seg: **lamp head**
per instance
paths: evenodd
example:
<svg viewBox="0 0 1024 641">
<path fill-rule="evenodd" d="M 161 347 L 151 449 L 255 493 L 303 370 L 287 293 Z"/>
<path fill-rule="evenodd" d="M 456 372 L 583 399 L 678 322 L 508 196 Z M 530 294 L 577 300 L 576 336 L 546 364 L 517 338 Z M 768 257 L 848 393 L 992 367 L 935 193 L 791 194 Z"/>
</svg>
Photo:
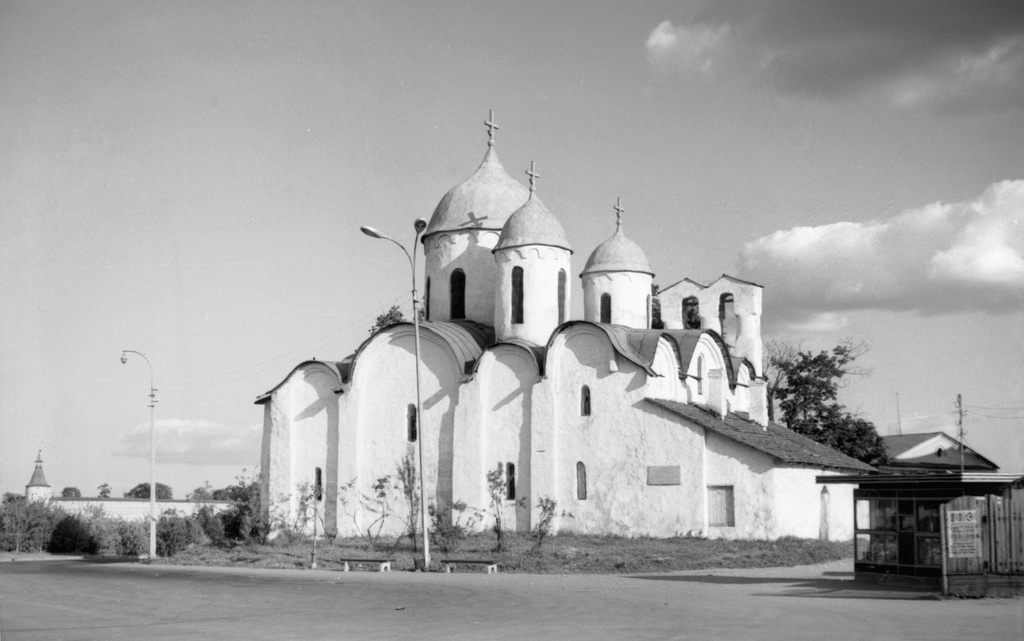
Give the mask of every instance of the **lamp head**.
<svg viewBox="0 0 1024 641">
<path fill-rule="evenodd" d="M 418 234 L 423 232 L 427 226 L 427 222 L 422 218 L 417 218 L 414 222 L 414 228 L 417 233 Z"/>
<path fill-rule="evenodd" d="M 387 239 L 387 236 L 382 234 L 374 228 L 369 226 L 361 226 L 360 229 L 364 234 L 373 238 L 380 239 Z"/>
<path fill-rule="evenodd" d="M 120 358 L 120 360 L 122 364 L 126 364 L 128 359 L 126 353 L 123 352 Z"/>
</svg>

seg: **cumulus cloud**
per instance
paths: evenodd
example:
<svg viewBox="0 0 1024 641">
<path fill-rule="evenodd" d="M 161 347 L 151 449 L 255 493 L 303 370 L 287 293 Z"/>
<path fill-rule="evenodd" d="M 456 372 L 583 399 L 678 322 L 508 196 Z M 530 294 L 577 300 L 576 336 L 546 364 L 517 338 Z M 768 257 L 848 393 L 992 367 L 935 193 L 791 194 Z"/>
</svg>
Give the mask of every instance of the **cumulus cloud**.
<svg viewBox="0 0 1024 641">
<path fill-rule="evenodd" d="M 648 37 L 646 44 L 649 60 L 658 64 L 669 64 L 681 69 L 697 72 L 706 77 L 712 77 L 714 70 L 716 53 L 721 50 L 723 43 L 729 32 L 729 25 L 691 24 L 676 26 L 667 20 L 655 27 Z"/>
<path fill-rule="evenodd" d="M 847 2 L 823 0 L 788 0 L 758 5 L 732 0 L 722 0 L 712 3 L 691 3 L 681 6 L 686 15 L 684 26 L 676 27 L 667 19 L 650 32 L 646 44 L 649 60 L 658 66 L 669 62 L 707 74 L 713 69 L 718 75 L 760 73 L 780 92 L 829 98 L 859 96 L 882 100 L 898 108 L 943 110 L 1024 108 L 1024 2 L 975 2 L 966 12 L 962 2 L 953 0 L 912 1 L 860 0 L 854 7 Z"/>
<path fill-rule="evenodd" d="M 972 310 L 1003 313 L 1024 309 L 1024 179 L 994 183 L 972 202 L 936 203 L 903 212 L 891 218 L 857 222 L 840 222 L 814 227 L 799 227 L 779 231 L 746 244 L 740 256 L 739 274 L 764 285 L 769 290 L 764 303 L 787 321 L 833 329 L 843 322 L 842 312 L 858 310 L 891 310 L 933 315 Z"/>
<path fill-rule="evenodd" d="M 258 461 L 261 438 L 261 427 L 257 425 L 229 426 L 204 420 L 180 419 L 166 419 L 156 421 L 155 429 L 157 461 L 168 463 L 185 463 L 215 465 L 251 465 Z M 150 424 L 136 426 L 121 436 L 116 456 L 149 458 L 150 446 Z"/>
</svg>

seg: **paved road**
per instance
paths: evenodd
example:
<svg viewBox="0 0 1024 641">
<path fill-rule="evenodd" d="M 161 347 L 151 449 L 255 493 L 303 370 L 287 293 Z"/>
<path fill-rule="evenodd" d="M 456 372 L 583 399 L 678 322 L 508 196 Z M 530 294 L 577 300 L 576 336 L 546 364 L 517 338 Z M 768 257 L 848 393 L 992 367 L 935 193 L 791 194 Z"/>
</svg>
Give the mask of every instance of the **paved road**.
<svg viewBox="0 0 1024 641">
<path fill-rule="evenodd" d="M 843 639 L 974 639 L 1019 641 L 1024 638 L 1024 599 L 940 600 L 931 594 L 852 581 L 844 565 L 766 570 L 636 576 L 558 576 L 341 572 L 191 568 L 77 561 L 0 562 L 0 641 L 95 639 L 105 640 L 174 639 L 314 640 L 319 639 L 756 639 L 760 640 Z"/>
</svg>

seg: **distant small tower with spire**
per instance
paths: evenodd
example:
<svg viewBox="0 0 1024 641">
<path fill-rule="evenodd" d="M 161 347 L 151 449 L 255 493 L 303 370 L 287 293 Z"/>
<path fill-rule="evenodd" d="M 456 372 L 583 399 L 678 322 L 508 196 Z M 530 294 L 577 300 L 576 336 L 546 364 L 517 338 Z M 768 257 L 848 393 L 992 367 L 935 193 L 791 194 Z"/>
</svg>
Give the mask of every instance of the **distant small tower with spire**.
<svg viewBox="0 0 1024 641">
<path fill-rule="evenodd" d="M 27 502 L 43 501 L 47 501 L 52 497 L 53 493 L 52 489 L 47 482 L 42 468 L 41 449 L 35 462 L 35 468 L 31 478 L 25 489 L 25 494 Z"/>
</svg>

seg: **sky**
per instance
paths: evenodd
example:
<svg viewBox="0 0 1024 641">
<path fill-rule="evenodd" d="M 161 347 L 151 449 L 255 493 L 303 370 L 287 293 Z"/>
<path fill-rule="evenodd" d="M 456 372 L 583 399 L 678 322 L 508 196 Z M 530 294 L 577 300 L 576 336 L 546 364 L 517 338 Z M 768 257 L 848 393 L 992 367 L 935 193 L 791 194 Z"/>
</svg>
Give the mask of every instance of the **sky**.
<svg viewBox="0 0 1024 641">
<path fill-rule="evenodd" d="M 127 348 L 147 355 L 156 392 L 157 477 L 180 498 L 206 482 L 220 488 L 258 466 L 263 409 L 253 403 L 304 359 L 341 360 L 365 339 L 376 315 L 395 304 L 410 310 L 409 265 L 399 249 L 358 233 L 369 224 L 409 246 L 416 217 L 428 218 L 444 193 L 475 170 L 486 152 L 485 118 L 494 109 L 497 153 L 516 179 L 536 161 L 539 194 L 567 231 L 577 274 L 594 248 L 615 231 L 615 198 L 622 197 L 625 233 L 645 250 L 662 288 L 687 277 L 706 284 L 724 272 L 764 286 L 763 335 L 819 351 L 849 339 L 870 346 L 839 399 L 883 433 L 957 430 L 956 397 L 962 395 L 967 443 L 1009 472 L 1024 471 L 1024 4 L 1017 2 L 448 2 L 1 2 L 0 13 L 0 491 L 23 492 L 40 449 L 47 479 L 57 492 L 70 485 L 91 496 L 105 482 L 117 496 L 149 478 L 149 366 Z M 580 281 L 573 278 L 573 317 L 582 317 Z"/>
</svg>

